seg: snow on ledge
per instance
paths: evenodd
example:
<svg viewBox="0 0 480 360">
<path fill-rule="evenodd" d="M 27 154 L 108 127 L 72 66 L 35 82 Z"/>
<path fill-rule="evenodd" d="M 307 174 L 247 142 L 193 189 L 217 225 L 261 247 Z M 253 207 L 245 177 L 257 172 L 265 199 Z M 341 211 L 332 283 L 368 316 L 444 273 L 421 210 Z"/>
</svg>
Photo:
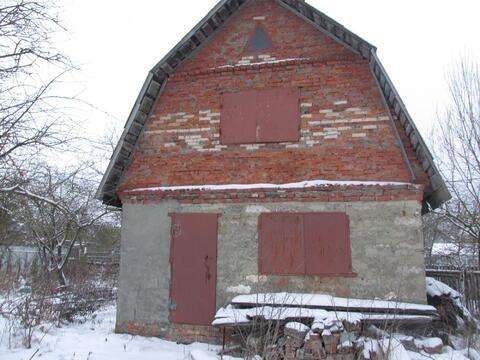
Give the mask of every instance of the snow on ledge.
<svg viewBox="0 0 480 360">
<path fill-rule="evenodd" d="M 211 185 L 196 185 L 174 186 L 147 187 L 128 190 L 125 192 L 145 192 L 168 191 L 194 190 L 207 191 L 236 190 L 261 189 L 298 189 L 319 187 L 342 186 L 409 186 L 417 189 L 421 189 L 421 185 L 414 184 L 410 183 L 400 182 L 365 181 L 345 181 L 323 180 L 308 180 L 299 182 L 280 184 L 261 183 L 253 184 L 233 184 Z"/>
<path fill-rule="evenodd" d="M 279 59 L 262 61 L 258 62 L 240 64 L 230 65 L 232 64 L 223 65 L 216 67 L 210 69 L 213 70 L 218 69 L 233 68 L 248 66 L 251 66 L 269 64 L 283 63 L 286 62 L 299 61 L 303 60 L 306 61 L 311 59 L 309 58 L 287 58 L 283 59 Z"/>
</svg>

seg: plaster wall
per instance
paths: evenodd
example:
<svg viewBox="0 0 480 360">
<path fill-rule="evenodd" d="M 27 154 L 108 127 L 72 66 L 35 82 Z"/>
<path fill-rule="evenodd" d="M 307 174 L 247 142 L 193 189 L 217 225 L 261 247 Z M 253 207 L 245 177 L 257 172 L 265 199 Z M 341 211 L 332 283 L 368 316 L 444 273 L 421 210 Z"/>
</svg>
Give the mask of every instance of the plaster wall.
<svg viewBox="0 0 480 360">
<path fill-rule="evenodd" d="M 128 326 L 132 324 L 144 327 L 144 333 L 160 335 L 168 331 L 170 268 L 170 212 L 205 212 L 220 213 L 217 252 L 217 308 L 226 305 L 232 297 L 240 293 L 272 291 L 320 292 L 334 295 L 361 298 L 396 298 L 406 301 L 426 303 L 421 210 L 420 201 L 408 201 L 331 203 L 323 202 L 306 202 L 219 204 L 185 204 L 174 201 L 165 201 L 154 205 L 124 203 L 123 210 L 121 257 L 117 315 L 117 331 L 137 332 L 135 329 L 128 331 Z M 345 212 L 349 215 L 351 250 L 353 270 L 358 275 L 350 278 L 306 276 L 258 276 L 257 241 L 257 222 L 260 212 L 313 212 L 332 211 Z"/>
</svg>

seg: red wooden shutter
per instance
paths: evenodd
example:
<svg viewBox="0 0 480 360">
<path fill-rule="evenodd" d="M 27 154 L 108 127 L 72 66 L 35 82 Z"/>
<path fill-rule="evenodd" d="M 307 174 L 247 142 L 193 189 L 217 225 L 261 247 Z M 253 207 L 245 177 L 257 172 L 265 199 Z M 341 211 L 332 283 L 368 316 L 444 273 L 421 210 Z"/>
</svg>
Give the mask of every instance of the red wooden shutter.
<svg viewBox="0 0 480 360">
<path fill-rule="evenodd" d="M 221 113 L 220 129 L 221 135 L 221 144 L 241 144 L 256 143 L 256 112 L 257 110 L 254 105 L 256 104 L 256 94 L 252 91 L 249 91 L 240 93 L 224 94 Z"/>
<path fill-rule="evenodd" d="M 347 276 L 352 275 L 352 267 L 349 234 L 349 223 L 348 216 L 344 213 L 266 213 L 259 216 L 259 269 L 261 274 L 286 275 L 310 275 Z"/>
<path fill-rule="evenodd" d="M 262 91 L 258 98 L 257 109 L 257 142 L 286 142 L 288 141 L 295 142 L 299 141 L 300 118 L 299 109 L 299 88 L 288 88 L 286 89 L 274 89 Z"/>
<path fill-rule="evenodd" d="M 352 272 L 350 245 L 349 238 L 349 225 L 348 216 L 344 213 L 309 213 L 304 215 L 304 239 L 306 251 L 306 274 L 313 275 L 346 275 Z"/>
<path fill-rule="evenodd" d="M 271 213 L 260 214 L 259 231 L 259 269 L 261 274 L 294 275 L 301 275 L 305 273 L 304 249 L 303 242 L 303 223 L 301 214 Z"/>
<path fill-rule="evenodd" d="M 224 94 L 223 99 L 220 125 L 221 131 L 221 144 L 238 144 L 299 141 L 300 118 L 299 109 L 299 88 L 282 88 L 280 89 L 254 90 L 230 94 Z"/>
</svg>

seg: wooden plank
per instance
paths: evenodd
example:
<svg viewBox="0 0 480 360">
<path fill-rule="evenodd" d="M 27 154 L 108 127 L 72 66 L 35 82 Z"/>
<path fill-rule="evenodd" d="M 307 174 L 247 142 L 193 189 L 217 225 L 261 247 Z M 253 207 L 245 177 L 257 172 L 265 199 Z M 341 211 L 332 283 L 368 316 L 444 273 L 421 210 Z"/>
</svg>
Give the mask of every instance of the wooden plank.
<svg viewBox="0 0 480 360">
<path fill-rule="evenodd" d="M 206 39 L 206 35 L 204 34 L 202 30 L 198 30 L 194 35 L 194 39 L 195 37 L 199 45 L 201 45 L 202 42 Z"/>
<path fill-rule="evenodd" d="M 231 302 L 232 305 L 245 308 L 254 307 L 260 305 L 264 306 L 297 308 L 330 310 L 355 312 L 376 313 L 388 313 L 418 315 L 437 315 L 436 309 L 431 306 L 420 304 L 413 304 L 400 302 L 376 300 L 339 298 L 326 295 L 306 294 L 272 293 L 273 294 L 258 294 L 254 296 L 248 295 L 241 295 L 234 298 Z M 299 301 L 299 296 L 302 301 Z"/>
<path fill-rule="evenodd" d="M 238 325 L 246 326 L 249 324 L 263 322 L 261 323 L 274 322 L 284 324 L 290 321 L 310 321 L 327 322 L 333 319 L 337 319 L 342 322 L 359 321 L 364 324 L 410 324 L 427 323 L 438 319 L 438 314 L 432 315 L 412 315 L 373 313 L 358 312 L 350 311 L 346 312 L 342 311 L 330 311 L 326 312 L 322 310 L 302 309 L 287 307 L 279 307 L 274 310 L 270 308 L 258 307 L 259 308 L 241 309 L 236 308 L 228 310 L 228 313 L 218 312 L 213 323 L 214 326 L 223 327 L 232 327 Z"/>
</svg>

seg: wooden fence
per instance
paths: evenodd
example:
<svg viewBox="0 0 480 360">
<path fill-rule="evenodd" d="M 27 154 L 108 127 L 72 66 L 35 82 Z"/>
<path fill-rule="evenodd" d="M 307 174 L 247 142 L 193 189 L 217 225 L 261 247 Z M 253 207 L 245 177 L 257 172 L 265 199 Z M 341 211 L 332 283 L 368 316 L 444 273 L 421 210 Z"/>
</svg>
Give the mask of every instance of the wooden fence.
<svg viewBox="0 0 480 360">
<path fill-rule="evenodd" d="M 427 277 L 431 277 L 444 283 L 462 294 L 465 306 L 473 313 L 480 315 L 480 269 L 472 267 L 463 269 L 447 266 L 440 266 L 438 267 L 430 268 L 426 270 Z"/>
<path fill-rule="evenodd" d="M 115 251 L 116 252 L 98 252 L 88 253 L 87 256 L 87 261 L 89 264 L 100 265 L 118 265 L 120 261 L 120 256 L 119 252 Z"/>
</svg>

